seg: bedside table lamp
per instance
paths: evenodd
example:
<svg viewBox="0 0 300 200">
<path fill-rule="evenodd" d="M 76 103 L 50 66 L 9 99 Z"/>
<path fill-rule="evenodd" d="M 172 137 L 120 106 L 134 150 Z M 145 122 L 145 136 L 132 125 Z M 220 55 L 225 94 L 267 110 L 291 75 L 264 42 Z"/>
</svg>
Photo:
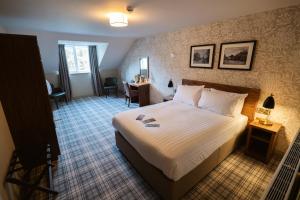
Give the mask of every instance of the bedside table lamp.
<svg viewBox="0 0 300 200">
<path fill-rule="evenodd" d="M 168 83 L 168 88 L 174 88 L 174 86 L 172 79 L 170 79 Z M 173 90 L 173 96 L 174 94 L 174 89 Z"/>
<path fill-rule="evenodd" d="M 266 118 L 262 123 L 265 125 L 270 125 L 271 127 L 272 123 L 269 119 L 271 113 L 271 109 L 274 109 L 275 105 L 275 101 L 272 93 L 270 96 L 266 98 L 263 104 L 263 107 L 266 108 L 267 112 L 266 113 L 267 117 Z"/>
</svg>

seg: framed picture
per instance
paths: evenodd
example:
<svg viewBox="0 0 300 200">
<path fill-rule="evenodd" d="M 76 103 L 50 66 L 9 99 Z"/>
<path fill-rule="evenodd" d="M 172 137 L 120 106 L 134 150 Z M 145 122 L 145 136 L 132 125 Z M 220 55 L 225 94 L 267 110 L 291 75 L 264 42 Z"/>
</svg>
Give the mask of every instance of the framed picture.
<svg viewBox="0 0 300 200">
<path fill-rule="evenodd" d="M 208 68 L 213 69 L 214 55 L 215 44 L 209 44 L 207 45 L 203 45 L 191 46 L 190 55 L 190 67 L 193 68 Z"/>
<path fill-rule="evenodd" d="M 256 42 L 255 40 L 251 41 L 234 42 L 230 43 L 223 43 L 221 44 L 220 53 L 219 64 L 218 68 L 221 69 L 245 70 L 251 70 L 251 68 L 253 60 L 255 50 Z"/>
</svg>

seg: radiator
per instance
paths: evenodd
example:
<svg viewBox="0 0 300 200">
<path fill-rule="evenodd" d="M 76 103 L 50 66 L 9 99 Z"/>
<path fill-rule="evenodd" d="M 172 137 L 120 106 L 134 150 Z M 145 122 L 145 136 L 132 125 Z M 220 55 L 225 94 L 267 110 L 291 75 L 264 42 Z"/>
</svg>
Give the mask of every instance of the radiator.
<svg viewBox="0 0 300 200">
<path fill-rule="evenodd" d="M 300 158 L 300 129 L 289 147 L 278 167 L 270 184 L 268 188 L 264 194 L 262 198 L 262 200 L 286 200 L 291 199 L 291 193 L 293 186 L 295 182 L 296 177 L 299 172 Z"/>
</svg>

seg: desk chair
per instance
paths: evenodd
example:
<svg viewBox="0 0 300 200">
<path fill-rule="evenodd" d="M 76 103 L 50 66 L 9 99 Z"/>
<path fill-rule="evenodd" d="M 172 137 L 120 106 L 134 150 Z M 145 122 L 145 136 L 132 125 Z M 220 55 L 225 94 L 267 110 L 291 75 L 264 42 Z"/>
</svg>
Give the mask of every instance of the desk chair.
<svg viewBox="0 0 300 200">
<path fill-rule="evenodd" d="M 50 99 L 53 99 L 55 103 L 57 109 L 59 109 L 59 108 L 58 104 L 59 100 L 63 98 L 65 101 L 67 105 L 66 93 L 60 88 L 55 88 L 53 84 L 48 82 L 49 81 L 46 81 L 47 85 L 48 92 Z M 49 86 L 50 84 L 50 88 Z"/>
<path fill-rule="evenodd" d="M 125 93 L 125 103 L 127 103 L 127 98 L 128 100 L 128 106 L 129 108 L 132 98 L 137 97 L 138 97 L 138 92 L 137 90 L 133 90 L 130 88 L 128 83 L 124 81 L 123 80 L 123 84 Z"/>
</svg>

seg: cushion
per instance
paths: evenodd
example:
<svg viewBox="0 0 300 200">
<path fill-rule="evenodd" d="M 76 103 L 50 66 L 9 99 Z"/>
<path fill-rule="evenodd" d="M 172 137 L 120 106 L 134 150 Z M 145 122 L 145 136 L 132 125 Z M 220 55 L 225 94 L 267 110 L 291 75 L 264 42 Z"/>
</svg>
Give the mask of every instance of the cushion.
<svg viewBox="0 0 300 200">
<path fill-rule="evenodd" d="M 234 112 L 234 116 L 236 116 L 240 115 L 244 105 L 244 102 L 246 98 L 249 95 L 247 94 L 235 93 L 223 91 L 214 89 L 213 87 L 211 90 L 211 91 L 216 92 L 222 93 L 222 94 L 231 96 L 239 98 L 238 99 L 238 101 Z"/>
<path fill-rule="evenodd" d="M 214 89 L 211 89 L 211 91 L 206 90 L 202 92 L 201 97 L 199 101 L 198 106 L 203 109 L 209 110 L 213 112 L 227 116 L 231 116 L 232 117 L 240 115 L 241 111 L 243 107 L 244 101 L 248 94 L 244 94 L 232 93 L 218 90 Z"/>
<path fill-rule="evenodd" d="M 183 85 L 179 85 L 177 88 L 177 90 L 173 99 L 175 101 L 181 102 L 184 103 L 195 106 L 197 106 L 199 100 L 201 95 L 201 92 L 204 87 L 205 86 L 195 86 Z"/>
</svg>

